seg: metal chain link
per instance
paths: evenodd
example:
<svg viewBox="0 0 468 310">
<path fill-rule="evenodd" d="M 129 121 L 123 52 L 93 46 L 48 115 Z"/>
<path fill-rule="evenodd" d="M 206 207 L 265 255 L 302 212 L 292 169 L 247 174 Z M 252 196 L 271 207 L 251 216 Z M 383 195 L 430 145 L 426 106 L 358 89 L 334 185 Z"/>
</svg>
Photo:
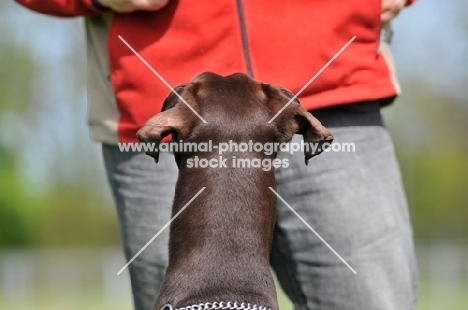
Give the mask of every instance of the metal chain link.
<svg viewBox="0 0 468 310">
<path fill-rule="evenodd" d="M 220 301 L 222 302 L 205 303 L 201 303 L 196 305 L 192 305 L 175 309 L 176 310 L 271 310 L 271 309 L 263 306 L 253 305 L 249 303 L 228 302 Z"/>
</svg>

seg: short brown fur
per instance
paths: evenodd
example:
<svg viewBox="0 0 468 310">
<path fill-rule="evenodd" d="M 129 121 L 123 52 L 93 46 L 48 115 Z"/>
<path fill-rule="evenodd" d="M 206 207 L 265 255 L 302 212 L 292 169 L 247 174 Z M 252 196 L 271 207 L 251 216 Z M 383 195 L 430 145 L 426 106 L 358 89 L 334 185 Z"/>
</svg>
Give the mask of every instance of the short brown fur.
<svg viewBox="0 0 468 310">
<path fill-rule="evenodd" d="M 179 153 L 175 155 L 179 170 L 172 210 L 174 216 L 203 186 L 207 188 L 171 223 L 169 247 L 169 266 L 161 289 L 153 308 L 158 310 L 165 304 L 170 304 L 175 308 L 206 302 L 222 301 L 243 302 L 265 306 L 274 310 L 278 309 L 275 286 L 269 264 L 269 257 L 276 214 L 276 196 L 268 188 L 276 188 L 274 170 L 265 171 L 260 168 L 187 168 L 187 160 L 195 155 L 201 158 L 218 158 L 217 150 L 213 152 Z M 295 133 L 302 134 L 306 142 L 323 143 L 332 141 L 334 136 L 295 100 L 270 123 L 267 122 L 294 97 L 291 92 L 275 86 L 264 84 L 239 73 L 224 77 L 211 73 L 202 73 L 192 79 L 191 83 L 176 87 L 175 91 L 206 120 L 206 125 L 172 92 L 165 101 L 162 112 L 151 118 L 137 133 L 140 142 L 159 144 L 165 136 L 172 134 L 175 141 L 194 142 L 198 143 L 212 140 L 213 145 L 231 140 L 238 143 L 252 141 L 261 143 L 290 141 Z M 237 157 L 263 159 L 269 157 L 263 153 L 242 153 L 233 151 L 222 155 L 227 158 Z M 305 162 L 318 153 L 305 152 Z M 158 161 L 158 152 L 147 153 Z"/>
</svg>

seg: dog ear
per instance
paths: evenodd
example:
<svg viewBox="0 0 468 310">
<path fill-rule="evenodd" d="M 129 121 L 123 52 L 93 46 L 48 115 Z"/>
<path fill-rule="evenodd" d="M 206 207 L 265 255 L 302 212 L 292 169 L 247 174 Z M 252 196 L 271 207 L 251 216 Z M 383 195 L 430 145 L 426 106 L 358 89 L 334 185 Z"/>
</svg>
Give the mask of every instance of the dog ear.
<svg viewBox="0 0 468 310">
<path fill-rule="evenodd" d="M 184 132 L 187 122 L 190 118 L 185 117 L 186 113 L 185 105 L 175 93 L 171 92 L 165 100 L 161 112 L 150 118 L 142 128 L 137 132 L 137 136 L 140 143 L 144 143 L 153 144 L 153 151 L 146 151 L 146 154 L 154 158 L 156 163 L 159 161 L 159 154 L 158 150 L 162 139 L 170 134 L 178 135 Z M 186 85 L 179 85 L 174 90 L 180 95 Z"/>
<path fill-rule="evenodd" d="M 163 112 L 170 109 L 174 107 L 180 102 L 180 98 L 175 93 L 179 94 L 181 97 L 184 90 L 188 84 L 180 84 L 182 85 L 177 85 L 174 89 L 174 91 L 171 91 L 164 101 L 162 107 L 161 112 Z"/>
<path fill-rule="evenodd" d="M 296 108 L 296 113 L 294 117 L 297 123 L 298 127 L 296 134 L 303 134 L 304 143 L 309 145 L 309 148 L 304 148 L 305 164 L 308 165 L 309 159 L 321 153 L 326 149 L 329 148 L 334 139 L 333 135 L 329 131 L 329 130 L 322 125 L 321 122 L 299 104 Z"/>
<path fill-rule="evenodd" d="M 275 121 L 276 126 L 279 132 L 283 134 L 284 138 L 289 142 L 292 138 L 293 134 L 303 134 L 304 143 L 310 146 L 304 148 L 305 164 L 308 164 L 309 159 L 323 152 L 324 148 L 328 148 L 334 139 L 332 134 L 315 117 L 302 106 L 297 98 L 289 91 L 283 88 L 268 86 L 266 93 L 269 98 L 281 98 L 278 100 L 273 100 L 274 103 L 271 111 L 276 116 Z"/>
</svg>

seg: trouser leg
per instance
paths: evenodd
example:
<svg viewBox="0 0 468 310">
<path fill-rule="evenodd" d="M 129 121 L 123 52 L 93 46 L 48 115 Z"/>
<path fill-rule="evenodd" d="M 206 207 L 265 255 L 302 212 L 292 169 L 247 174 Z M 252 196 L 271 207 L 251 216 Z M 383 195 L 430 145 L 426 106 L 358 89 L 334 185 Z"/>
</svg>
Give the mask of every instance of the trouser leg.
<svg viewBox="0 0 468 310">
<path fill-rule="evenodd" d="M 417 293 L 417 271 L 412 239 L 412 232 L 405 195 L 391 139 L 386 129 L 381 126 L 330 127 L 337 143 L 355 142 L 355 152 L 328 152 L 315 157 L 305 167 L 303 154 L 287 155 L 291 166 L 277 171 L 278 193 L 343 257 L 357 272 L 357 276 L 321 241 L 282 202 L 278 202 L 278 216 L 272 252 L 272 264 L 285 291 L 293 301 L 296 309 L 314 309 L 396 310 L 414 310 Z"/>
<path fill-rule="evenodd" d="M 172 202 L 174 195 L 174 189 L 178 171 L 172 155 L 168 153 L 160 153 L 160 163 L 156 164 L 152 158 L 143 153 L 120 152 L 118 147 L 103 145 L 103 156 L 108 178 L 115 200 L 125 256 L 128 261 L 143 248 L 170 219 Z M 135 310 L 150 310 L 159 291 L 160 286 L 163 280 L 168 262 L 168 234 L 169 230 L 167 227 L 128 267 L 130 275 Z"/>
</svg>

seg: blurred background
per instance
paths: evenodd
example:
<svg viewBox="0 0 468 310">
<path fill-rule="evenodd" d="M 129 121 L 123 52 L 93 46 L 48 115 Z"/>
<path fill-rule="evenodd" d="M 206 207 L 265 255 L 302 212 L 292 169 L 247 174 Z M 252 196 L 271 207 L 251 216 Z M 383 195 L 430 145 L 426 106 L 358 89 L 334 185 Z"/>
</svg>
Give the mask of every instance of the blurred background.
<svg viewBox="0 0 468 310">
<path fill-rule="evenodd" d="M 127 273 L 117 276 L 116 272 L 125 264 L 120 251 L 116 217 L 100 158 L 100 145 L 90 142 L 86 125 L 86 71 L 84 32 L 81 19 L 59 19 L 33 14 L 11 1 L 1 0 L 0 5 L 0 309 L 31 309 L 130 309 L 131 301 Z M 392 46 L 403 93 L 396 103 L 384 111 L 386 122 L 394 138 L 409 202 L 416 242 L 421 278 L 419 310 L 439 309 L 468 310 L 468 104 L 468 2 L 461 0 L 442 1 L 420 0 L 394 20 L 395 33 Z M 292 305 L 281 295 L 281 308 L 290 310 Z"/>
</svg>

